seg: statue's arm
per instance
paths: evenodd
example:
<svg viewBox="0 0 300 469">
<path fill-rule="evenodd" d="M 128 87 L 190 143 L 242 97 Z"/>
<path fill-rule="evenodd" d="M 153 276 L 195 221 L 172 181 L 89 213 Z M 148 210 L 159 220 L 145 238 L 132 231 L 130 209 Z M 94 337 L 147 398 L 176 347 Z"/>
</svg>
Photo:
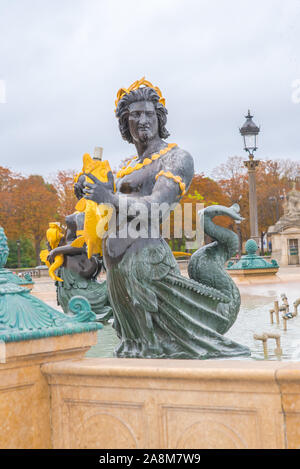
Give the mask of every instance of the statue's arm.
<svg viewBox="0 0 300 469">
<path fill-rule="evenodd" d="M 147 224 L 152 224 L 152 217 L 159 217 L 159 224 L 161 224 L 169 215 L 179 202 L 182 197 L 189 187 L 194 174 L 194 165 L 192 157 L 186 152 L 179 149 L 177 152 L 168 158 L 165 158 L 161 169 L 156 176 L 156 180 L 151 195 L 137 198 L 133 197 L 127 197 L 128 212 L 134 214 L 141 210 L 140 204 L 146 206 L 148 217 Z M 126 197 L 126 195 L 121 195 L 118 197 Z"/>
<path fill-rule="evenodd" d="M 112 204 L 117 210 L 120 205 L 120 200 L 126 198 L 128 209 L 136 205 L 137 209 L 139 204 L 143 204 L 150 208 L 152 203 L 161 204 L 166 203 L 170 206 L 175 205 L 179 202 L 183 194 L 183 184 L 187 192 L 194 174 L 194 165 L 192 156 L 183 150 L 178 149 L 173 156 L 165 159 L 162 169 L 163 173 L 158 176 L 154 185 L 151 195 L 140 197 L 127 196 L 126 194 L 114 193 L 106 189 L 101 182 L 91 175 L 88 176 L 93 180 L 94 184 L 88 184 L 85 193 L 85 198 L 99 203 Z M 175 179 L 179 176 L 182 186 Z M 169 172 L 175 177 L 167 177 Z"/>
<path fill-rule="evenodd" d="M 152 194 L 143 198 L 147 201 L 161 203 L 166 202 L 170 204 L 177 204 L 188 189 L 191 183 L 194 173 L 194 164 L 192 156 L 184 150 L 178 149 L 175 154 L 168 156 L 170 157 L 165 158 L 161 169 L 156 176 L 156 182 L 153 188 Z"/>
<path fill-rule="evenodd" d="M 80 248 L 71 246 L 70 244 L 66 244 L 68 245 L 61 246 L 56 248 L 51 251 L 50 252 L 47 259 L 50 263 L 53 263 L 57 255 L 71 255 L 69 256 L 85 253 L 86 251 L 85 247 Z"/>
</svg>

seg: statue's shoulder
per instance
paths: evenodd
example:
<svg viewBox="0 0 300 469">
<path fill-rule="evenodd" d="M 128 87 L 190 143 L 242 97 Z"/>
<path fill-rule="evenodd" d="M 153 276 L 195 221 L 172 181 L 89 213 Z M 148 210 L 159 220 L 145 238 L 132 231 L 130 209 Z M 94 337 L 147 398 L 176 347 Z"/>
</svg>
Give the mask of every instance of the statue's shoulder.
<svg viewBox="0 0 300 469">
<path fill-rule="evenodd" d="M 82 229 L 77 227 L 79 226 L 77 225 L 81 225 L 84 220 L 84 216 L 85 216 L 84 212 L 74 212 L 73 214 L 67 215 L 65 219 L 68 230 L 75 231 L 75 233 L 77 229 Z"/>
<path fill-rule="evenodd" d="M 179 175 L 185 183 L 187 187 L 189 186 L 194 175 L 194 162 L 193 158 L 190 153 L 183 149 L 177 146 L 172 149 L 172 151 L 166 154 L 163 163 L 164 169 L 171 172 L 175 175 Z"/>
<path fill-rule="evenodd" d="M 68 223 L 73 224 L 71 223 L 76 223 L 76 217 L 77 213 L 75 212 L 66 216 L 65 220 L 68 225 Z"/>
</svg>

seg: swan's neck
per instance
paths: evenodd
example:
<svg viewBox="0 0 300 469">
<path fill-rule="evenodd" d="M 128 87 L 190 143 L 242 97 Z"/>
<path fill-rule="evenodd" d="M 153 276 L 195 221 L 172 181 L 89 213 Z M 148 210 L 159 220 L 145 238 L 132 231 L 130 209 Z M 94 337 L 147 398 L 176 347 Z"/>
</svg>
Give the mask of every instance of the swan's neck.
<svg viewBox="0 0 300 469">
<path fill-rule="evenodd" d="M 204 217 L 204 229 L 205 233 L 218 242 L 218 246 L 221 247 L 227 260 L 236 254 L 239 246 L 239 242 L 237 234 L 228 229 L 219 226 L 214 224 L 210 217 Z"/>
</svg>

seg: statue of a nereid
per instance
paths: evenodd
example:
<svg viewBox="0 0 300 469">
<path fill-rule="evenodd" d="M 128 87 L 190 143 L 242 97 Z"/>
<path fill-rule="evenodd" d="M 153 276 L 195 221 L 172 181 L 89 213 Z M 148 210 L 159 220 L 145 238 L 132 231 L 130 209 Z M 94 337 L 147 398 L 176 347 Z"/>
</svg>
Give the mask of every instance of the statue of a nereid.
<svg viewBox="0 0 300 469">
<path fill-rule="evenodd" d="M 194 174 L 194 163 L 191 155 L 174 143 L 168 143 L 169 132 L 166 128 L 167 112 L 161 90 L 142 78 L 127 89 L 123 88 L 118 91 L 115 110 L 122 138 L 135 145 L 137 154 L 116 175 L 114 184 L 109 186 L 90 172 L 85 173 L 88 179 L 84 184 L 83 192 L 85 200 L 113 207 L 116 218 L 115 231 L 108 230 L 102 247 L 107 276 L 107 287 L 114 320 L 113 324 L 120 341 L 115 353 L 117 357 L 200 359 L 241 356 L 250 354 L 249 349 L 224 336 L 236 319 L 240 305 L 240 293 L 224 268 L 224 264 L 237 250 L 238 243 L 236 234 L 212 223 L 215 215 L 225 215 L 239 222 L 240 218 L 238 206 L 229 208 L 218 206 L 209 207 L 204 210 L 204 229 L 213 239 L 212 243 L 199 249 L 191 258 L 189 265 L 189 278 L 182 276 L 171 250 L 156 228 L 169 214 L 168 209 L 154 220 L 151 210 L 155 204 L 173 209 L 188 189 Z M 133 228 L 134 216 L 137 212 L 143 214 Z M 123 206 L 127 207 L 126 217 L 122 211 Z"/>
</svg>

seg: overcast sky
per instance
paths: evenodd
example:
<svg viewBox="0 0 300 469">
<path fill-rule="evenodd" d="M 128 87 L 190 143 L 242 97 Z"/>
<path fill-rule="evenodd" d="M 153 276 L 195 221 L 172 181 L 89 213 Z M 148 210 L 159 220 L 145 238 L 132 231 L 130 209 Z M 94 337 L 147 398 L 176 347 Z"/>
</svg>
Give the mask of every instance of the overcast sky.
<svg viewBox="0 0 300 469">
<path fill-rule="evenodd" d="M 0 79 L 6 83 L 6 104 L 0 104 L 0 164 L 25 174 L 37 173 L 45 175 L 64 169 L 81 169 L 83 152 L 93 152 L 94 146 L 104 146 L 104 157 L 115 167 L 126 157 L 135 154 L 135 148 L 122 140 L 114 113 L 114 103 L 117 90 L 144 76 L 163 91 L 169 113 L 168 128 L 171 134 L 168 142 L 175 142 L 194 156 L 196 171 L 210 175 L 212 169 L 233 155 L 245 155 L 239 130 L 249 107 L 254 115 L 254 120 L 261 128 L 257 158 L 286 158 L 300 160 L 300 104 L 292 101 L 293 82 L 300 79 L 300 0 L 225 0 L 17 0 L 0 0 Z"/>
</svg>

